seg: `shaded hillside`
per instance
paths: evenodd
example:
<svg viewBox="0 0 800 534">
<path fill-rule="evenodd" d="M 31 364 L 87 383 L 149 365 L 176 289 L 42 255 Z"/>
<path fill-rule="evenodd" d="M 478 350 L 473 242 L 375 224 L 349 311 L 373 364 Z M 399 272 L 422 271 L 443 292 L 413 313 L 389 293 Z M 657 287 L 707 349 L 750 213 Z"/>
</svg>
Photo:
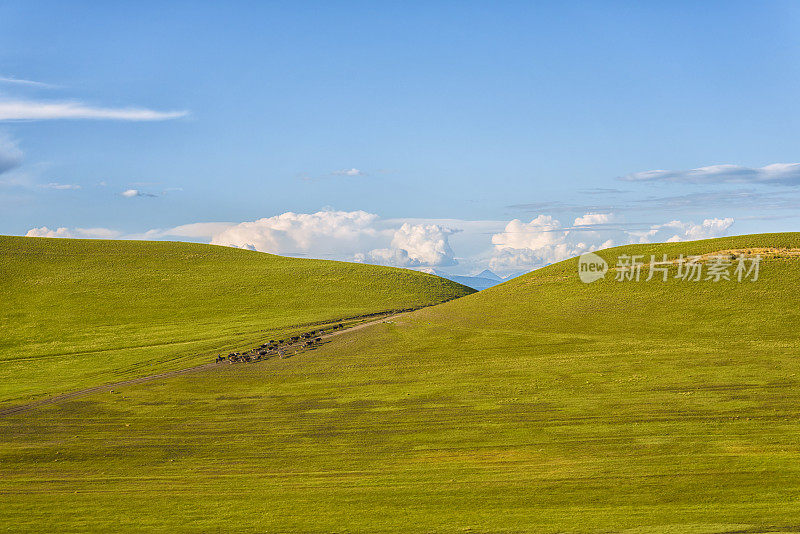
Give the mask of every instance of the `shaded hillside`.
<svg viewBox="0 0 800 534">
<path fill-rule="evenodd" d="M 401 269 L 319 260 L 295 259 L 225 247 L 185 243 L 0 237 L 0 321 L 4 327 L 0 343 L 0 401 L 81 387 L 185 366 L 208 359 L 208 354 L 258 340 L 275 332 L 373 312 L 426 306 L 473 292 L 465 287 L 427 274 Z"/>
</svg>

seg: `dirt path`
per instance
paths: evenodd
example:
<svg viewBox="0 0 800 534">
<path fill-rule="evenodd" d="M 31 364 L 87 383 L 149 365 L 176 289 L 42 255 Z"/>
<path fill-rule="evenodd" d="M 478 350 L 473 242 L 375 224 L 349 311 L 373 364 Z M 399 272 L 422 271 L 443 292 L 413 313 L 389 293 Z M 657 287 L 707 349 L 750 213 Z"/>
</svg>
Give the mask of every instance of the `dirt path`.
<svg viewBox="0 0 800 534">
<path fill-rule="evenodd" d="M 122 381 L 114 382 L 53 396 L 23 404 L 0 409 L 0 417 L 6 416 L 29 411 L 38 407 L 57 403 L 89 395 L 118 387 L 138 384 L 150 381 L 218 368 L 220 364 L 213 362 L 191 367 Z M 327 339 L 345 333 L 356 331 L 401 316 L 409 311 L 397 313 L 391 313 L 355 325 L 318 336 L 322 339 Z M 305 351 L 298 342 L 296 350 L 291 355 L 298 354 Z"/>
</svg>

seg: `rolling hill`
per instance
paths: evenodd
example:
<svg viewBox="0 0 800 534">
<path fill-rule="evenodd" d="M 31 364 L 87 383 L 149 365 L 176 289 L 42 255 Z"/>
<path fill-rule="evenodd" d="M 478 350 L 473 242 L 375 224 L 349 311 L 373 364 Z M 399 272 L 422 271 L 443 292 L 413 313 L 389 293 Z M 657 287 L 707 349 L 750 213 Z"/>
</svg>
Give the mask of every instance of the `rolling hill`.
<svg viewBox="0 0 800 534">
<path fill-rule="evenodd" d="M 151 530 L 307 532 L 791 532 L 800 526 L 800 253 L 800 233 L 755 235 L 684 243 L 630 246 L 598 252 L 613 267 L 618 255 L 763 255 L 758 280 L 675 280 L 676 266 L 670 266 L 669 280 L 614 281 L 616 270 L 591 285 L 579 282 L 576 259 L 561 262 L 476 293 L 347 334 L 294 358 L 229 366 L 99 394 L 0 419 L 0 521 L 17 531 L 48 524 L 52 530 Z"/>
<path fill-rule="evenodd" d="M 407 270 L 340 262 L 289 258 L 225 247 L 187 243 L 50 239 L 0 236 L 0 322 L 4 329 L 0 342 L 0 406 L 37 396 L 146 375 L 208 361 L 213 353 L 231 350 L 307 326 L 372 313 L 430 305 L 470 293 L 470 289 L 430 275 Z"/>
</svg>

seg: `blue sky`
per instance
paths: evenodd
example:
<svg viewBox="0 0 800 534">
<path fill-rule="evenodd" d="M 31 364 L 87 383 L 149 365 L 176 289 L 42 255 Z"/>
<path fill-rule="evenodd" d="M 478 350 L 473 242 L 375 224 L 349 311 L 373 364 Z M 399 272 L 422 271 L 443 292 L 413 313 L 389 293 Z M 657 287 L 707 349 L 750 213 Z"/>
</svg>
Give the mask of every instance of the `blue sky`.
<svg viewBox="0 0 800 534">
<path fill-rule="evenodd" d="M 510 274 L 592 248 L 645 240 L 686 239 L 753 232 L 798 230 L 800 171 L 797 134 L 800 123 L 800 5 L 795 3 L 693 2 L 648 3 L 414 2 L 398 3 L 352 2 L 102 3 L 5 1 L 0 12 L 0 234 L 185 239 L 248 247 L 275 253 L 366 261 L 467 273 L 487 267 Z"/>
</svg>

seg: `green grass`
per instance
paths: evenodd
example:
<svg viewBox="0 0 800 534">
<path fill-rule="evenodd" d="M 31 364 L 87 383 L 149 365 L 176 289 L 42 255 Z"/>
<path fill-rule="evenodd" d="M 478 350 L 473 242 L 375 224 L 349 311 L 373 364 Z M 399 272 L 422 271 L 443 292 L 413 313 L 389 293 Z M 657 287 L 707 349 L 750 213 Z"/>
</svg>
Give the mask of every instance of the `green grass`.
<svg viewBox="0 0 800 534">
<path fill-rule="evenodd" d="M 209 361 L 213 354 L 246 346 L 309 325 L 369 313 L 429 305 L 473 292 L 463 286 L 429 275 L 407 270 L 339 262 L 289 258 L 231 248 L 187 243 L 48 239 L 0 236 L 0 403 L 7 404 L 42 395 L 141 376 Z"/>
<path fill-rule="evenodd" d="M 611 276 L 587 286 L 578 281 L 575 259 L 557 264 L 476 294 L 409 314 L 401 319 L 337 337 L 325 346 L 289 359 L 234 366 L 128 387 L 0 419 L 0 524 L 11 530 L 148 530 L 274 532 L 798 532 L 800 518 L 800 257 L 780 251 L 764 260 L 758 282 L 614 282 Z M 772 234 L 663 245 L 640 245 L 600 252 L 609 261 L 622 252 L 641 254 L 696 254 L 731 249 L 800 248 L 800 234 Z"/>
</svg>

